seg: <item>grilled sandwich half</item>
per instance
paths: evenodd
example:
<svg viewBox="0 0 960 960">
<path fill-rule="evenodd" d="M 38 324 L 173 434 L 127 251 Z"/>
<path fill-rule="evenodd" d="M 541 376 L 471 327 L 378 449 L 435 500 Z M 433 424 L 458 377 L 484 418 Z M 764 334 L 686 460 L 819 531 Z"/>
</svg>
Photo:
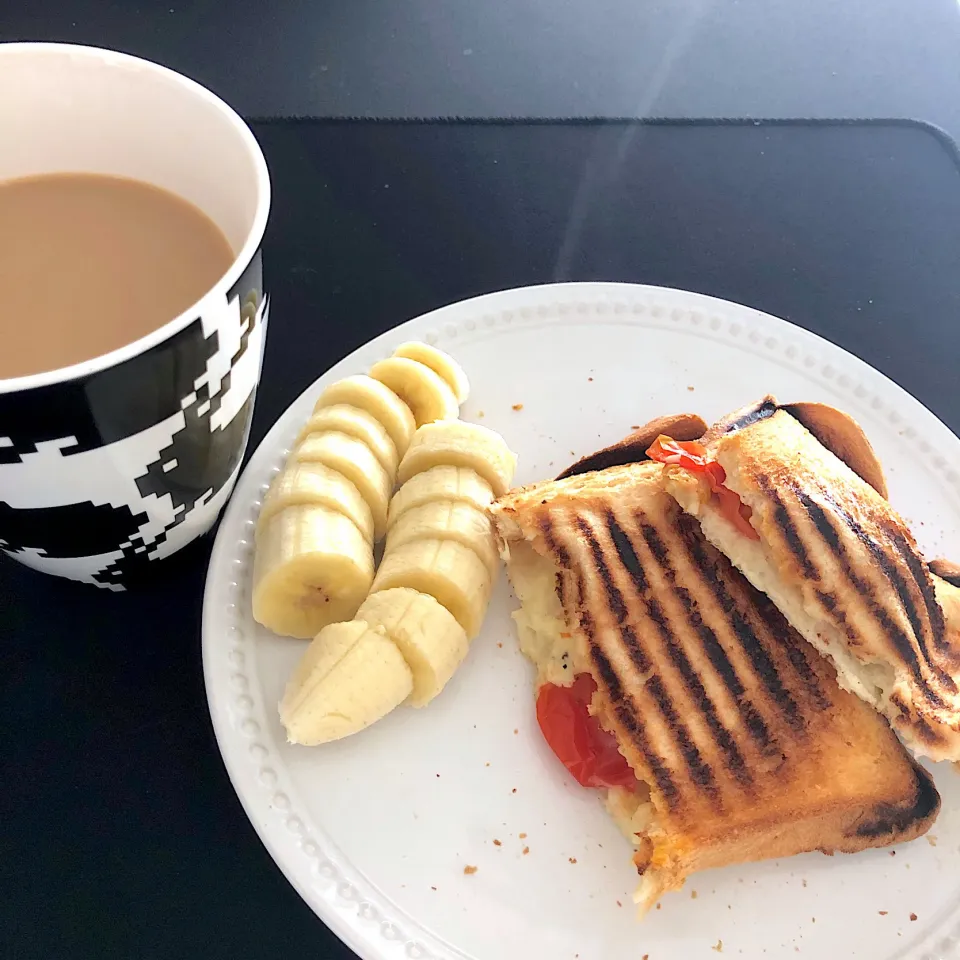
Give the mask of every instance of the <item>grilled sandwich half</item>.
<svg viewBox="0 0 960 960">
<path fill-rule="evenodd" d="M 929 776 L 908 756 L 885 722 L 861 701 L 838 687 L 831 667 L 791 629 L 775 607 L 748 584 L 663 489 L 660 463 L 644 462 L 539 484 L 508 493 L 492 506 L 501 548 L 521 608 L 515 613 L 522 650 L 537 667 L 538 718 L 545 698 L 587 676 L 596 688 L 588 709 L 627 762 L 633 775 L 605 788 L 606 805 L 635 847 L 634 861 L 642 879 L 634 898 L 644 911 L 697 870 L 815 850 L 852 852 L 922 836 L 938 814 L 940 798 Z M 569 766 L 582 748 L 557 743 L 555 729 L 547 741 Z M 561 729 L 572 726 L 568 715 L 561 718 Z"/>
<path fill-rule="evenodd" d="M 881 494 L 826 447 L 788 410 L 768 399 L 706 433 L 705 455 L 723 468 L 723 486 L 739 497 L 747 523 L 733 523 L 705 474 L 677 464 L 666 468 L 665 485 L 687 511 L 698 518 L 704 533 L 756 587 L 770 597 L 794 628 L 835 665 L 839 683 L 881 712 L 917 756 L 960 761 L 960 589 L 934 574 L 920 555 L 912 532 Z"/>
</svg>

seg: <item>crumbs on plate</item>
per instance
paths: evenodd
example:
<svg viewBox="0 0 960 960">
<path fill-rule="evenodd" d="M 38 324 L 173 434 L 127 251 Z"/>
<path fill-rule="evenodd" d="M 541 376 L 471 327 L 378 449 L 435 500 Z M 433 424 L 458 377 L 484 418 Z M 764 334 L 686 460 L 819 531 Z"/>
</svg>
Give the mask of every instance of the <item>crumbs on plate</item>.
<svg viewBox="0 0 960 960">
<path fill-rule="evenodd" d="M 522 403 L 516 403 L 512 405 L 512 409 L 515 411 L 520 411 L 524 408 Z"/>
<path fill-rule="evenodd" d="M 472 875 L 476 873 L 478 869 L 476 865 L 465 865 L 462 872 L 466 875 Z"/>
</svg>

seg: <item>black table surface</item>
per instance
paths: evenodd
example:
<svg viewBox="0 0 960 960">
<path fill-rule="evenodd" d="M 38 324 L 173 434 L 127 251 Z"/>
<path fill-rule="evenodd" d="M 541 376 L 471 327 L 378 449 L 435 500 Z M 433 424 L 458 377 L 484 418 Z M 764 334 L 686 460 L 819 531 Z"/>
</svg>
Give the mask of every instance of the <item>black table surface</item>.
<svg viewBox="0 0 960 960">
<path fill-rule="evenodd" d="M 111 47 L 161 62 L 207 85 L 246 116 L 479 117 L 679 116 L 834 117 L 911 116 L 935 122 L 960 138 L 960 10 L 955 0 L 876 0 L 840 3 L 833 0 L 550 0 L 274 0 L 6 0 L 0 3 L 0 40 L 55 40 Z"/>
<path fill-rule="evenodd" d="M 960 170 L 953 144 L 917 124 L 432 124 L 279 122 L 256 125 L 276 187 L 265 258 L 273 311 L 251 445 L 304 388 L 347 352 L 390 326 L 444 303 L 497 288 L 570 279 L 624 280 L 680 287 L 737 300 L 791 320 L 857 353 L 917 396 L 955 430 L 960 429 L 955 367 L 959 354 Z M 351 956 L 304 906 L 265 852 L 240 808 L 219 758 L 205 703 L 200 660 L 199 616 L 209 537 L 158 567 L 154 582 L 134 593 L 112 594 L 42 576 L 9 561 L 0 562 L 0 861 L 0 954 L 20 958 L 259 958 Z"/>
</svg>

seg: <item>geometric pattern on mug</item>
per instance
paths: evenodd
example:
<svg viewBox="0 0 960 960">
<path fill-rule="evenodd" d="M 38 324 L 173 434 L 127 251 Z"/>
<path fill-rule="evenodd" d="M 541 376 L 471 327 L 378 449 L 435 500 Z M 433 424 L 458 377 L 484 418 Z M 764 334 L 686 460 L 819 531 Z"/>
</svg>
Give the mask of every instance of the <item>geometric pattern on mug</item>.
<svg viewBox="0 0 960 960">
<path fill-rule="evenodd" d="M 0 488 L 27 490 L 18 503 L 0 503 L 0 547 L 26 565 L 113 590 L 123 590 L 123 581 L 144 571 L 151 560 L 167 555 L 210 524 L 233 487 L 250 426 L 270 305 L 259 282 L 240 302 L 241 277 L 218 316 L 203 316 L 190 325 L 187 350 L 201 373 L 190 392 L 180 398 L 180 409 L 147 429 L 105 445 L 76 452 L 76 438 L 71 436 L 30 444 L 32 451 L 21 453 L 14 462 L 0 463 Z M 57 473 L 68 476 L 72 495 L 89 498 L 65 504 Z"/>
</svg>

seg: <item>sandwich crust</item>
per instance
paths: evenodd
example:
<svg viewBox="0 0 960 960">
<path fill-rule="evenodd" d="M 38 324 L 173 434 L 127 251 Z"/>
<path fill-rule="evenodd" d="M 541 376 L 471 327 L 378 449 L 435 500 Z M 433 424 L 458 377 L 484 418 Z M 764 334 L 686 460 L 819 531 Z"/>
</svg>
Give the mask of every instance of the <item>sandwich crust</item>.
<svg viewBox="0 0 960 960">
<path fill-rule="evenodd" d="M 518 615 L 522 648 L 538 666 L 538 682 L 570 683 L 578 672 L 590 672 L 598 687 L 591 709 L 617 741 L 639 781 L 633 796 L 617 787 L 607 802 L 636 846 L 635 863 L 643 879 L 636 899 L 646 908 L 696 870 L 814 850 L 851 852 L 913 838 L 925 832 L 938 814 L 940 799 L 929 777 L 906 753 L 886 724 L 858 699 L 837 687 L 831 667 L 790 628 L 776 608 L 740 575 L 662 488 L 662 466 L 647 462 L 530 486 L 505 495 L 492 508 L 507 571 L 524 606 Z M 549 667 L 561 662 L 571 667 L 565 672 Z"/>
<path fill-rule="evenodd" d="M 759 543 L 746 539 L 720 518 L 705 482 L 677 466 L 665 469 L 665 485 L 689 512 L 699 515 L 704 532 L 739 568 L 754 585 L 768 594 L 800 633 L 836 665 L 839 683 L 881 711 L 916 754 L 934 759 L 960 760 L 960 625 L 947 581 L 932 576 L 907 525 L 879 492 L 813 436 L 786 408 L 713 439 L 707 447 L 726 472 L 726 486 L 736 492 L 752 512 L 750 522 L 759 535 Z"/>
<path fill-rule="evenodd" d="M 677 440 L 698 440 L 708 428 L 706 422 L 696 414 L 676 414 L 657 418 L 640 427 L 623 439 L 581 459 L 558 475 L 558 480 L 592 471 L 603 470 L 611 467 L 648 460 L 646 451 L 659 435 L 666 434 Z"/>
</svg>

